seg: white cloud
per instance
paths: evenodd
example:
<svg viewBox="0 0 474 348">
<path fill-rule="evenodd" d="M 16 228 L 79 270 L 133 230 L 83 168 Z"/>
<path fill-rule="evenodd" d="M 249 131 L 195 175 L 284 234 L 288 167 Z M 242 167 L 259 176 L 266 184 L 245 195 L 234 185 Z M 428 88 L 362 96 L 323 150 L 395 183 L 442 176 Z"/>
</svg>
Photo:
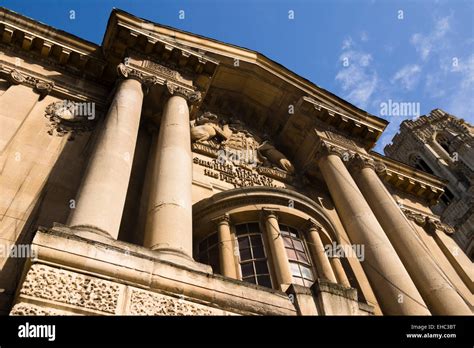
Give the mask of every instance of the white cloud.
<svg viewBox="0 0 474 348">
<path fill-rule="evenodd" d="M 349 38 L 344 39 L 342 43 L 342 50 L 350 49 L 352 47 L 353 43 L 353 41 L 351 37 L 347 37 Z"/>
<path fill-rule="evenodd" d="M 392 83 L 398 83 L 406 90 L 412 90 L 417 84 L 420 78 L 421 69 L 419 65 L 414 64 L 412 65 L 407 65 L 403 67 L 395 73 L 391 80 Z"/>
<path fill-rule="evenodd" d="M 338 72 L 335 78 L 341 85 L 342 90 L 345 92 L 345 98 L 359 107 L 364 108 L 366 107 L 377 86 L 378 78 L 376 71 L 371 67 L 372 55 L 357 48 L 353 40 L 349 37 L 343 41 L 342 48 L 343 52 L 340 56 L 340 60 L 342 67 Z"/>
<path fill-rule="evenodd" d="M 360 36 L 360 40 L 363 42 L 367 42 L 369 40 L 369 36 L 368 36 L 367 32 L 363 31 Z"/>
<path fill-rule="evenodd" d="M 442 18 L 438 20 L 432 32 L 426 35 L 420 33 L 416 33 L 412 35 L 410 42 L 414 45 L 417 51 L 421 55 L 422 60 L 426 60 L 435 48 L 442 45 L 443 43 L 442 41 L 448 32 L 450 28 L 450 20 L 451 16 L 447 16 Z"/>
<path fill-rule="evenodd" d="M 464 61 L 460 59 L 459 67 L 459 71 L 462 77 L 458 85 L 455 86 L 454 91 L 451 96 L 447 111 L 459 117 L 472 121 L 474 118 L 474 53 Z"/>
</svg>

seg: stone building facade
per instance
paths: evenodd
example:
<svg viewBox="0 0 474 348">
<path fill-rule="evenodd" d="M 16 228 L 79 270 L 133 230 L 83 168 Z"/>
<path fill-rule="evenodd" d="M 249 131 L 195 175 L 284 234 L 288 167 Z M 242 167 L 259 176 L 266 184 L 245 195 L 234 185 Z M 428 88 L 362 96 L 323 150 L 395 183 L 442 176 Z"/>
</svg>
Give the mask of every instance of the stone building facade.
<svg viewBox="0 0 474 348">
<path fill-rule="evenodd" d="M 423 116 L 415 120 L 408 120 L 401 123 L 400 131 L 394 138 L 392 143 L 385 148 L 385 154 L 394 159 L 413 166 L 447 180 L 447 184 L 439 202 L 431 209 L 440 216 L 442 221 L 454 227 L 456 232 L 452 236 L 469 257 L 474 261 L 474 127 L 469 123 L 439 109 L 435 109 L 429 115 Z"/>
<path fill-rule="evenodd" d="M 430 210 L 442 194 L 446 183 L 433 175 L 371 151 L 388 122 L 357 108 L 258 53 L 143 20 L 120 10 L 113 10 L 100 46 L 2 8 L 0 12 L 0 169 L 0 238 L 3 250 L 31 244 L 31 258 L 1 255 L 0 308 L 5 315 L 366 315 L 472 314 L 473 265 L 451 237 L 454 231 Z"/>
</svg>

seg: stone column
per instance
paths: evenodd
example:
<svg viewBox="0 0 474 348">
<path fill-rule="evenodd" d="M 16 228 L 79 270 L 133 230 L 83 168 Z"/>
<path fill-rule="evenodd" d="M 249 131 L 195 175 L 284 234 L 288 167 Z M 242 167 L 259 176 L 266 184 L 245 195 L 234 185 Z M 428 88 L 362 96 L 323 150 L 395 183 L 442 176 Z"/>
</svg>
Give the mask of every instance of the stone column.
<svg viewBox="0 0 474 348">
<path fill-rule="evenodd" d="M 201 98 L 199 92 L 176 87 L 168 84 L 168 91 L 172 94 L 166 103 L 162 116 L 156 149 L 152 149 L 150 153 L 156 153 L 154 164 L 145 231 L 145 246 L 155 250 L 167 251 L 180 254 L 192 259 L 192 160 L 189 111 L 187 101 L 194 102 Z"/>
<path fill-rule="evenodd" d="M 271 250 L 274 269 L 280 289 L 286 291 L 287 287 L 293 282 L 292 275 L 290 269 L 289 262 L 282 237 L 280 232 L 277 215 L 273 211 L 263 210 L 267 238 Z"/>
<path fill-rule="evenodd" d="M 366 201 L 345 166 L 341 158 L 345 152 L 334 146 L 323 143 L 320 150 L 321 154 L 319 161 L 319 166 L 339 215 L 352 242 L 365 245 L 365 259 L 362 264 L 384 313 L 390 315 L 430 315 L 428 309 L 390 242 Z"/>
<path fill-rule="evenodd" d="M 323 233 L 322 227 L 312 223 L 308 231 L 309 245 L 310 252 L 318 274 L 320 278 L 326 279 L 333 283 L 337 283 L 336 277 L 331 266 L 329 259 L 325 251 L 323 243 L 320 236 L 320 233 Z"/>
<path fill-rule="evenodd" d="M 92 232 L 111 237 L 116 239 L 118 235 L 130 177 L 141 114 L 143 98 L 142 83 L 134 78 L 125 78 L 119 82 L 116 92 L 103 124 L 81 184 L 77 198 L 76 208 L 72 212 L 69 218 L 68 225 L 86 233 Z M 127 70 L 121 65 L 119 70 L 124 78 L 128 76 Z"/>
<path fill-rule="evenodd" d="M 228 215 L 225 215 L 216 220 L 218 231 L 217 230 L 219 245 L 219 259 L 222 275 L 235 279 L 237 279 L 236 267 L 235 263 L 233 243 L 232 236 L 230 230 L 230 224 L 229 226 L 230 219 Z"/>
<path fill-rule="evenodd" d="M 359 187 L 398 254 L 433 315 L 468 315 L 472 314 L 465 302 L 449 282 L 441 270 L 423 247 L 411 225 L 382 182 L 375 171 L 374 161 L 358 156 L 353 167 L 354 177 Z"/>
<path fill-rule="evenodd" d="M 338 283 L 346 287 L 351 287 L 351 285 L 348 279 L 343 267 L 339 256 L 331 256 L 330 259 L 331 264 L 337 279 L 337 283 Z"/>
</svg>

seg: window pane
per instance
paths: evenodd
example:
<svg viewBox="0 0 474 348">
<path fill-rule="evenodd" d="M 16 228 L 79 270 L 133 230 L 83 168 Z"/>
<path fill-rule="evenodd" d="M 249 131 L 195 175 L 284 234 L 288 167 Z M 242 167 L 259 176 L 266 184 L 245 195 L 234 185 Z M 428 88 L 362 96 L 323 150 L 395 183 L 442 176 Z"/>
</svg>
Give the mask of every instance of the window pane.
<svg viewBox="0 0 474 348">
<path fill-rule="evenodd" d="M 251 262 L 242 264 L 241 265 L 242 274 L 243 278 L 244 278 L 248 276 L 253 275 L 254 273 L 253 263 Z"/>
<path fill-rule="evenodd" d="M 309 263 L 308 259 L 305 253 L 300 251 L 297 251 L 298 260 L 303 261 L 307 263 Z"/>
<path fill-rule="evenodd" d="M 293 240 L 293 242 L 295 249 L 299 250 L 300 251 L 304 251 L 303 245 L 301 241 L 299 240 Z"/>
<path fill-rule="evenodd" d="M 293 246 L 290 238 L 288 237 L 283 237 L 283 239 L 285 247 L 293 248 Z"/>
<path fill-rule="evenodd" d="M 205 253 L 200 254 L 199 258 L 202 263 L 208 264 L 209 260 L 207 252 L 203 252 Z"/>
<path fill-rule="evenodd" d="M 247 224 L 248 228 L 248 232 L 251 233 L 260 233 L 260 231 L 258 223 L 249 223 Z"/>
<path fill-rule="evenodd" d="M 239 237 L 238 240 L 239 244 L 239 248 L 248 248 L 250 247 L 249 240 L 247 236 L 243 237 Z"/>
<path fill-rule="evenodd" d="M 266 261 L 256 261 L 255 264 L 256 273 L 259 274 L 269 274 L 268 269 Z"/>
<path fill-rule="evenodd" d="M 300 267 L 303 277 L 310 280 L 313 280 L 313 277 L 311 269 L 302 265 L 300 265 Z"/>
<path fill-rule="evenodd" d="M 251 250 L 253 250 L 253 256 L 255 259 L 264 258 L 265 258 L 265 256 L 263 246 L 259 246 L 261 247 L 255 247 Z"/>
<path fill-rule="evenodd" d="M 217 264 L 219 263 L 219 259 L 218 248 L 216 247 L 212 247 L 214 248 L 209 249 L 209 262 L 212 264 Z"/>
<path fill-rule="evenodd" d="M 259 286 L 260 285 L 263 286 L 270 288 L 272 287 L 271 281 L 269 276 L 267 275 L 262 275 L 264 276 L 259 276 L 257 277 Z"/>
<path fill-rule="evenodd" d="M 291 260 L 297 260 L 295 250 L 291 249 L 286 248 L 288 249 L 286 249 L 288 257 Z"/>
<path fill-rule="evenodd" d="M 250 249 L 241 249 L 240 252 L 240 259 L 243 261 L 252 259 L 252 258 L 251 254 Z"/>
<path fill-rule="evenodd" d="M 301 276 L 300 270 L 298 264 L 296 263 L 290 263 L 290 267 L 292 275 L 295 276 Z"/>
<path fill-rule="evenodd" d="M 217 244 L 218 240 L 217 233 L 215 233 L 208 238 L 209 243 L 209 247 L 210 246 Z"/>
<path fill-rule="evenodd" d="M 289 232 L 282 230 L 280 230 L 280 232 L 282 236 L 286 236 L 289 235 Z"/>
<path fill-rule="evenodd" d="M 247 233 L 247 229 L 246 224 L 242 224 L 234 226 L 236 227 L 236 231 L 237 235 L 245 234 Z"/>
<path fill-rule="evenodd" d="M 250 237 L 251 241 L 252 247 L 259 246 L 263 245 L 262 244 L 262 239 L 260 235 L 254 235 Z"/>
<path fill-rule="evenodd" d="M 207 247 L 207 239 L 205 239 L 199 243 L 199 251 L 201 252 L 206 251 Z"/>
<path fill-rule="evenodd" d="M 246 282 L 256 284 L 256 281 L 254 276 L 251 277 L 245 278 L 242 279 Z"/>
</svg>

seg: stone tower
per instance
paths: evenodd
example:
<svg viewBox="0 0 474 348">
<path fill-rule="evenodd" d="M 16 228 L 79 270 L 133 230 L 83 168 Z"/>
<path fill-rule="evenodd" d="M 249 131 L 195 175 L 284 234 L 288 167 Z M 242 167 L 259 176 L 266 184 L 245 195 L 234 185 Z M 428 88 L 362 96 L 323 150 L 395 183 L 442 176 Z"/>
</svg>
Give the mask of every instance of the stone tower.
<svg viewBox="0 0 474 348">
<path fill-rule="evenodd" d="M 390 157 L 447 180 L 447 185 L 439 203 L 431 208 L 435 213 L 441 216 L 442 220 L 455 228 L 454 238 L 461 247 L 472 260 L 474 256 L 473 238 L 474 224 L 474 127 L 464 120 L 449 114 L 439 109 L 434 109 L 429 115 L 423 116 L 415 120 L 406 120 L 401 124 L 399 133 L 395 135 L 391 144 L 387 145 L 384 150 L 385 154 Z"/>
</svg>

